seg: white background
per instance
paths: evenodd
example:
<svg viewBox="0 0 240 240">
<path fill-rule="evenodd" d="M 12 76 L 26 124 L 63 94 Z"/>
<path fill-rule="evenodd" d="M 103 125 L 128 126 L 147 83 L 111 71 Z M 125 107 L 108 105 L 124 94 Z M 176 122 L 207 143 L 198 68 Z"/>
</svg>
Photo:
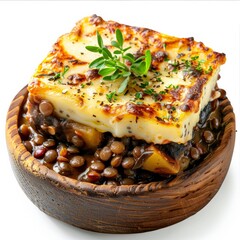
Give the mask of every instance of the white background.
<svg viewBox="0 0 240 240">
<path fill-rule="evenodd" d="M 99 239 L 131 239 L 192 240 L 208 239 L 212 240 L 227 239 L 240 239 L 239 225 L 240 215 L 240 190 L 239 133 L 237 133 L 237 142 L 229 172 L 220 190 L 211 202 L 199 212 L 186 220 L 167 228 L 146 233 L 126 235 L 115 235 L 94 233 L 73 227 L 47 216 L 31 203 L 20 188 L 13 174 L 9 163 L 5 140 L 5 121 L 7 110 L 12 99 L 22 87 L 26 85 L 37 66 L 47 54 L 52 45 L 61 34 L 69 32 L 77 21 L 84 17 L 95 13 L 101 16 L 106 20 L 112 20 L 131 25 L 147 27 L 161 32 L 180 37 L 192 37 L 217 51 L 227 53 L 227 62 L 222 68 L 219 85 L 226 90 L 239 120 L 239 88 L 240 18 L 240 3 L 227 1 L 195 2 L 172 1 L 168 2 L 133 1 L 129 2 L 102 1 L 74 2 L 67 1 L 39 2 L 18 2 L 0 2 L 0 116 L 1 148 L 0 181 L 1 185 L 0 206 L 0 235 L 5 239 L 37 240 L 42 239 L 52 240 Z"/>
</svg>

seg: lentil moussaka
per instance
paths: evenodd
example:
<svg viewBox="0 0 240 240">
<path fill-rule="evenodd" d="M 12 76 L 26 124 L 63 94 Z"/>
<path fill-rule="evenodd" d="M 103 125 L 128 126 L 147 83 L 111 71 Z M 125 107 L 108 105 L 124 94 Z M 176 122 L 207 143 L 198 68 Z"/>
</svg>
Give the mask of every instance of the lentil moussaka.
<svg viewBox="0 0 240 240">
<path fill-rule="evenodd" d="M 220 111 L 218 106 L 220 101 L 225 97 L 225 91 L 218 89 L 217 82 L 221 65 L 225 63 L 225 54 L 216 52 L 191 38 L 179 38 L 160 33 L 149 29 L 129 26 L 112 21 L 104 21 L 101 17 L 94 15 L 80 20 L 71 32 L 60 37 L 54 45 L 52 50 L 38 67 L 31 79 L 28 86 L 29 95 L 23 112 L 23 116 L 19 130 L 27 149 L 42 163 L 61 174 L 81 180 L 101 184 L 129 184 L 147 182 L 173 176 L 196 164 L 217 146 L 223 129 Z"/>
</svg>

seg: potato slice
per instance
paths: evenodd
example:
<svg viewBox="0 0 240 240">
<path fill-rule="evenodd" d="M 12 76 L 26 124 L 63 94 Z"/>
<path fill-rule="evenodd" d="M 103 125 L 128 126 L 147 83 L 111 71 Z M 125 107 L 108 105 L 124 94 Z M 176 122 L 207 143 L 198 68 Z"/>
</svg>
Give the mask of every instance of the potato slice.
<svg viewBox="0 0 240 240">
<path fill-rule="evenodd" d="M 84 148 L 93 150 L 97 148 L 100 143 L 102 139 L 102 133 L 101 133 L 93 128 L 79 123 L 73 122 L 71 122 L 67 124 L 67 127 L 71 129 L 75 134 L 82 138 L 85 143 Z"/>
<path fill-rule="evenodd" d="M 165 174 L 176 174 L 180 171 L 180 167 L 179 162 L 175 160 L 163 152 L 158 149 L 153 145 L 152 145 L 145 150 L 147 151 L 152 151 L 152 153 L 144 162 L 142 168 L 149 171 L 156 173 Z"/>
</svg>

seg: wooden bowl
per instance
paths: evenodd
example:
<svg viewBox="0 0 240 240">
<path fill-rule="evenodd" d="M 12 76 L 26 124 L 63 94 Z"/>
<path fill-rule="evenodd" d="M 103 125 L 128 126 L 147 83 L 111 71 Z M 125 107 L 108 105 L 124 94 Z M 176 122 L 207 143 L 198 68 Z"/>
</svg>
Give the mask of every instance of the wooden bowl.
<svg viewBox="0 0 240 240">
<path fill-rule="evenodd" d="M 234 146 L 235 138 L 235 118 L 231 104 L 227 98 L 220 103 L 224 119 L 226 125 L 220 146 L 199 165 L 192 169 L 181 174 L 171 181 L 167 182 L 153 182 L 148 184 L 116 186 L 102 185 L 97 185 L 79 181 L 66 177 L 62 176 L 42 165 L 28 152 L 24 146 L 18 133 L 18 121 L 20 110 L 27 96 L 27 91 L 25 86 L 17 95 L 12 102 L 7 116 L 6 131 L 6 138 L 12 167 L 19 184 L 30 199 L 40 210 L 62 221 L 84 229 L 100 232 L 111 233 L 127 233 L 142 232 L 162 228 L 178 222 L 196 213 L 208 203 L 216 193 L 220 187 L 226 175 L 230 164 Z"/>
</svg>

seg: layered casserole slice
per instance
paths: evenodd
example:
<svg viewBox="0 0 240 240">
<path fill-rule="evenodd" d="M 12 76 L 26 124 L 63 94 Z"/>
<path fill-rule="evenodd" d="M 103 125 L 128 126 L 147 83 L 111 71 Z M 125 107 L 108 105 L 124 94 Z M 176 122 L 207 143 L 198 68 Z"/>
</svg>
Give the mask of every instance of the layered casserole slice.
<svg viewBox="0 0 240 240">
<path fill-rule="evenodd" d="M 177 173 L 180 168 L 173 162 L 178 158 L 161 150 L 161 146 L 172 144 L 182 146 L 186 146 L 193 138 L 193 132 L 201 117 L 200 115 L 210 102 L 219 97 L 220 93 L 215 86 L 219 76 L 220 66 L 225 63 L 225 55 L 214 51 L 206 46 L 201 42 L 197 42 L 192 38 L 179 38 L 160 33 L 146 28 L 134 27 L 111 21 L 104 21 L 101 17 L 94 15 L 85 18 L 78 22 L 71 32 L 60 37 L 54 45 L 52 50 L 38 67 L 31 79 L 28 88 L 30 98 L 37 102 L 45 101 L 52 104 L 54 111 L 54 116 L 70 123 L 77 128 L 76 132 L 82 137 L 85 145 L 84 149 L 96 150 L 101 144 L 106 133 L 121 142 L 121 139 L 131 138 L 137 141 L 143 141 L 147 153 L 144 158 L 146 170 L 156 172 Z M 116 48 L 112 42 L 116 40 L 116 31 L 121 32 L 123 39 L 123 48 L 135 59 L 143 59 L 147 51 L 151 53 L 151 63 L 148 71 L 143 74 L 129 76 L 128 82 L 123 91 L 119 91 L 122 85 L 123 77 L 117 78 L 111 81 L 104 79 L 97 68 L 91 67 L 91 63 L 102 55 L 99 51 L 89 51 L 88 46 L 98 46 L 102 44 L 115 56 L 121 58 L 121 55 L 114 55 Z M 40 128 L 54 138 L 59 128 L 44 130 L 43 123 L 38 123 Z M 35 108 L 29 103 L 27 115 L 30 119 Z M 126 66 L 131 67 L 131 58 L 123 60 Z M 159 158 L 161 159 L 160 166 L 155 165 Z M 99 43 L 99 35 L 103 42 Z M 71 143 L 71 138 L 66 140 Z"/>
</svg>

